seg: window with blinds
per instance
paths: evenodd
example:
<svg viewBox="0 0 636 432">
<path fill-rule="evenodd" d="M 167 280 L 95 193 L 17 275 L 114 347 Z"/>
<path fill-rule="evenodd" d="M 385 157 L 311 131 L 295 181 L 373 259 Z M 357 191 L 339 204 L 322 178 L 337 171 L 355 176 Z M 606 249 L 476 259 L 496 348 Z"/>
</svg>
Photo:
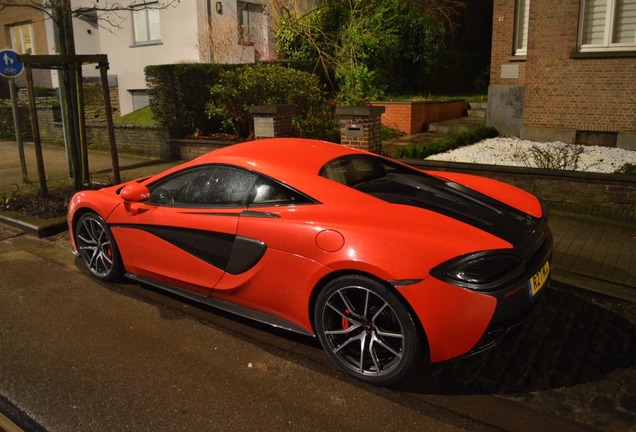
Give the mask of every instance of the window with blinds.
<svg viewBox="0 0 636 432">
<path fill-rule="evenodd" d="M 530 0 L 516 0 L 515 23 L 515 36 L 514 55 L 526 55 L 527 53 L 528 30 L 529 14 L 529 8 Z"/>
<path fill-rule="evenodd" d="M 582 0 L 580 33 L 579 42 L 579 50 L 583 52 L 588 51 L 609 51 L 636 50 L 636 0 Z"/>
</svg>

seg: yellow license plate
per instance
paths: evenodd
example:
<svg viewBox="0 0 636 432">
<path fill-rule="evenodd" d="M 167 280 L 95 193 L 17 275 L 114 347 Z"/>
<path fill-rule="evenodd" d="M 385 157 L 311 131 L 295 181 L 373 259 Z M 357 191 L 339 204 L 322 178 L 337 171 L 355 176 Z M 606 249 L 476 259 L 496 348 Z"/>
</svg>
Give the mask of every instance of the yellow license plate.
<svg viewBox="0 0 636 432">
<path fill-rule="evenodd" d="M 549 278 L 550 274 L 550 265 L 549 261 L 547 261 L 538 272 L 533 276 L 532 276 L 528 282 L 528 292 L 530 297 L 534 297 L 546 284 Z"/>
</svg>

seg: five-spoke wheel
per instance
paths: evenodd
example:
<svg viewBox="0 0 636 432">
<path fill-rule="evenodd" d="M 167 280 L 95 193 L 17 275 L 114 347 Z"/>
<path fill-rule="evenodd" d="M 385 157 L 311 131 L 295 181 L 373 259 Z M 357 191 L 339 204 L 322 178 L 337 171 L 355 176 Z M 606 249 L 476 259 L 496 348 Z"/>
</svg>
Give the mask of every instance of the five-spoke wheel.
<svg viewBox="0 0 636 432">
<path fill-rule="evenodd" d="M 351 375 L 364 381 L 379 385 L 388 385 L 401 380 L 408 373 L 423 350 L 421 339 L 411 314 L 395 293 L 381 283 L 367 277 L 351 275 L 338 278 L 327 285 L 320 293 L 317 299 L 314 312 L 316 331 L 323 347 L 334 362 Z"/>
<path fill-rule="evenodd" d="M 96 277 L 103 280 L 113 280 L 120 276 L 123 272 L 123 267 L 118 249 L 111 233 L 105 222 L 101 217 L 94 213 L 86 213 L 78 220 L 75 236 L 76 245 L 80 256 L 89 271 Z"/>
</svg>

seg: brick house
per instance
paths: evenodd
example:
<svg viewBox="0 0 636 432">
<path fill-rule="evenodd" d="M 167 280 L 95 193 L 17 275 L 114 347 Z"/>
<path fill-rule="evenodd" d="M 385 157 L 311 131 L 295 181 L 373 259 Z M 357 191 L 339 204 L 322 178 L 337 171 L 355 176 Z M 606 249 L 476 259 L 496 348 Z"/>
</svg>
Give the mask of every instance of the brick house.
<svg viewBox="0 0 636 432">
<path fill-rule="evenodd" d="M 52 29 L 47 29 L 48 24 L 43 13 L 34 9 L 33 8 L 8 8 L 2 11 L 0 15 L 0 49 L 9 48 L 13 49 L 20 54 L 49 54 L 49 45 L 53 42 L 47 38 Z M 51 73 L 47 71 L 39 70 L 34 70 L 32 75 L 37 86 L 48 87 L 52 87 L 53 83 Z M 8 81 L 0 77 L 0 97 L 9 98 Z M 25 87 L 25 77 L 24 74 L 14 80 L 19 87 Z"/>
<path fill-rule="evenodd" d="M 494 0 L 492 52 L 487 122 L 497 128 L 502 134 L 518 136 L 524 139 L 613 146 L 636 150 L 636 0 Z"/>
</svg>

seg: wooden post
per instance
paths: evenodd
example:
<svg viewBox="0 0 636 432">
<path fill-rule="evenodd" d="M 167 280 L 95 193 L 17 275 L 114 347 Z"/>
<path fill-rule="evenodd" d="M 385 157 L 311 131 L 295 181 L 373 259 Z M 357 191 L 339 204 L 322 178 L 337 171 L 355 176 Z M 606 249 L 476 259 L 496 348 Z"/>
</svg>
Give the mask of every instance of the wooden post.
<svg viewBox="0 0 636 432">
<path fill-rule="evenodd" d="M 77 69 L 76 77 L 77 99 L 79 118 L 79 132 L 80 146 L 81 162 L 83 178 L 82 179 L 84 184 L 90 184 L 90 177 L 88 153 L 88 149 L 86 125 L 85 112 L 82 67 L 82 63 L 76 63 L 75 66 Z"/>
<path fill-rule="evenodd" d="M 114 183 L 117 184 L 121 183 L 118 156 L 115 139 L 114 128 L 112 116 L 112 109 L 109 90 L 107 74 L 108 67 L 108 63 L 100 61 L 99 65 L 101 80 L 101 84 L 104 102 L 106 116 L 107 128 L 109 140 L 109 147 L 111 156 L 114 179 Z"/>
<path fill-rule="evenodd" d="M 39 182 L 40 184 L 40 194 L 45 197 L 48 195 L 48 188 L 47 186 L 43 158 L 41 143 L 41 138 L 39 132 L 39 127 L 33 84 L 32 70 L 30 64 L 25 64 L 26 79 L 31 121 L 32 131 L 37 165 Z"/>
<path fill-rule="evenodd" d="M 10 78 L 9 80 L 10 96 L 12 103 L 13 116 L 15 133 L 21 167 L 23 184 L 29 182 L 25 155 L 24 150 L 24 144 L 22 138 L 21 125 L 21 121 L 19 113 L 19 109 L 14 79 Z"/>
</svg>

